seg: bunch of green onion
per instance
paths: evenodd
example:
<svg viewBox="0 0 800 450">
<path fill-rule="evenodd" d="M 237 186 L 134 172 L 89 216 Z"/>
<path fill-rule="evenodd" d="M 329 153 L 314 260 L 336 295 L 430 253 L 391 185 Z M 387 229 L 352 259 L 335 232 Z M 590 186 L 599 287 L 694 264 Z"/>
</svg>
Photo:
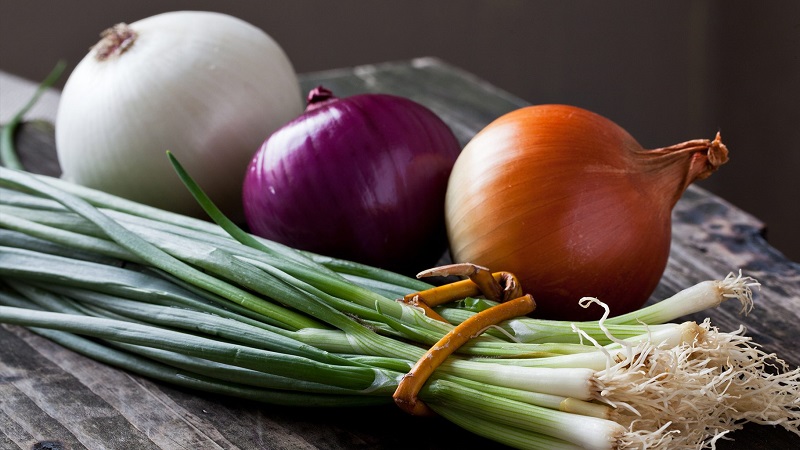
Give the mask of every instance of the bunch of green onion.
<svg viewBox="0 0 800 450">
<path fill-rule="evenodd" d="M 51 74 L 28 105 L 3 129 L 0 145 L 0 195 L 0 323 L 20 325 L 90 358 L 154 379 L 192 389 L 282 405 L 305 407 L 357 406 L 392 403 L 392 394 L 415 363 L 453 327 L 398 299 L 432 287 L 427 283 L 383 270 L 300 251 L 247 234 L 224 217 L 173 157 L 173 167 L 216 224 L 163 211 L 50 177 L 25 173 L 13 150 L 13 133 L 26 111 L 64 68 L 61 64 Z M 568 323 L 518 317 L 483 330 L 437 368 L 418 395 L 431 410 L 465 429 L 513 447 L 538 449 L 703 448 L 748 422 L 779 425 L 800 436 L 800 367 L 790 371 L 777 356 L 763 353 L 740 329 L 726 334 L 706 322 L 671 323 L 683 316 L 716 306 L 728 299 L 738 299 L 746 313 L 752 306 L 753 279 L 733 274 L 722 280 L 702 282 L 660 302 L 628 314 L 594 322 Z M 465 298 L 435 310 L 452 324 L 459 324 L 495 303 L 483 298 Z M 600 301 L 585 297 L 580 302 L 588 308 Z"/>
<path fill-rule="evenodd" d="M 0 322 L 24 326 L 83 355 L 151 378 L 197 390 L 247 398 L 273 404 L 314 407 L 371 405 L 392 402 L 392 395 L 408 370 L 453 326 L 433 319 L 397 298 L 431 287 L 427 283 L 375 268 L 294 250 L 247 234 L 225 219 L 173 158 L 175 169 L 218 225 L 152 208 L 49 177 L 0 167 L 0 305 Z M 436 413 L 470 431 L 516 448 L 671 448 L 704 446 L 747 422 L 778 424 L 800 435 L 800 369 L 786 370 L 781 361 L 753 346 L 740 330 L 724 334 L 706 322 L 670 323 L 681 316 L 715 306 L 729 298 L 739 299 L 746 311 L 752 304 L 752 279 L 733 274 L 723 280 L 702 282 L 658 303 L 626 315 L 587 323 L 558 322 L 519 317 L 489 328 L 462 347 L 432 374 L 419 396 Z M 436 310 L 451 323 L 460 323 L 493 303 L 483 298 L 467 298 Z M 767 367 L 775 363 L 784 368 L 776 374 Z"/>
</svg>

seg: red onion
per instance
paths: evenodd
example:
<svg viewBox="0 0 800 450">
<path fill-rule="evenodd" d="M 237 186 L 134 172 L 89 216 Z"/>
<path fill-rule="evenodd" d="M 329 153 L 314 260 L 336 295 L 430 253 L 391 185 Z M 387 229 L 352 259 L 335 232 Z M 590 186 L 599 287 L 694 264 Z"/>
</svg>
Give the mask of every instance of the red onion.
<svg viewBox="0 0 800 450">
<path fill-rule="evenodd" d="M 434 113 L 422 105 L 405 98 L 383 94 L 363 94 L 339 99 L 322 86 L 310 91 L 306 112 L 272 134 L 253 157 L 246 174 L 243 189 L 243 204 L 247 225 L 254 234 L 303 250 L 405 273 L 417 271 L 432 266 L 444 252 L 447 244 L 444 223 L 444 200 L 448 178 L 460 150 L 460 145 L 449 127 Z"/>
</svg>

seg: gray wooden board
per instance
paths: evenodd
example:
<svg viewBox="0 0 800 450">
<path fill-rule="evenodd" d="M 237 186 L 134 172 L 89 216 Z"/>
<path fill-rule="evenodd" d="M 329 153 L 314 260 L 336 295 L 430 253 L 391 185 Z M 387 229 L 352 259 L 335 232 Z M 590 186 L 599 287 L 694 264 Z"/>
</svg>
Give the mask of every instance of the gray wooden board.
<svg viewBox="0 0 800 450">
<path fill-rule="evenodd" d="M 474 436 L 439 418 L 428 419 L 409 417 L 393 406 L 351 409 L 307 409 L 278 407 L 179 389 L 89 360 L 20 327 L 1 325 L 0 338 L 0 449 L 147 449 L 151 448 L 172 449 L 311 449 L 405 448 L 434 449 L 461 447 L 501 448 L 496 444 Z M 680 200 L 673 213 L 673 245 L 666 273 L 650 301 L 655 301 L 701 281 L 720 277 L 740 269 L 764 285 L 756 294 L 756 308 L 747 318 L 739 315 L 738 305 L 729 304 L 690 319 L 701 320 L 707 316 L 723 330 L 736 330 L 743 323 L 755 342 L 762 344 L 765 351 L 775 352 L 793 366 L 800 364 L 800 352 L 795 335 L 800 328 L 800 267 L 769 246 L 764 237 L 764 225 L 757 219 L 695 185 Z M 405 96 L 428 106 L 449 124 L 462 144 L 495 118 L 527 103 L 471 75 L 431 57 L 412 60 L 300 75 L 303 91 L 322 84 L 341 97 L 364 92 L 380 92 Z M 31 171 L 58 175 L 51 126 L 41 123 L 27 123 L 17 139 L 23 160 Z M 780 449 L 797 447 L 797 437 L 776 427 L 749 425 L 716 445 L 720 449 Z"/>
</svg>

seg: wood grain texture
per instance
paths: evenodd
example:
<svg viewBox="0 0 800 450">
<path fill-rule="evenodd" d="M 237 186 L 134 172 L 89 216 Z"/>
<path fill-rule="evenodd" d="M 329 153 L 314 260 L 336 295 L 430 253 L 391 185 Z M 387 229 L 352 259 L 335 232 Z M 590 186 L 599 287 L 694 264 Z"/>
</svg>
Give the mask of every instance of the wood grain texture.
<svg viewBox="0 0 800 450">
<path fill-rule="evenodd" d="M 474 436 L 439 418 L 424 419 L 407 416 L 394 406 L 356 409 L 305 409 L 277 407 L 184 390 L 153 381 L 89 360 L 20 327 L 1 325 L 0 330 L 0 449 L 316 449 L 471 448 L 500 449 L 499 445 Z M 675 207 L 672 250 L 667 270 L 651 302 L 706 279 L 718 278 L 740 269 L 763 284 L 756 296 L 756 309 L 747 317 L 739 316 L 739 305 L 727 304 L 691 319 L 701 320 L 707 316 L 724 331 L 746 325 L 750 336 L 768 351 L 777 353 L 793 366 L 800 364 L 795 334 L 800 330 L 800 266 L 771 248 L 763 236 L 764 226 L 758 219 L 699 188 L 691 187 Z M 322 84 L 341 97 L 363 92 L 380 92 L 405 96 L 428 106 L 449 124 L 462 144 L 497 116 L 525 105 L 521 100 L 437 59 L 425 58 L 410 61 L 367 66 L 301 75 L 303 90 Z M 51 127 L 43 123 L 27 123 L 17 139 L 23 161 L 31 171 L 58 175 Z M 717 443 L 719 449 L 780 449 L 797 447 L 798 438 L 779 428 L 753 425 L 728 437 L 735 440 Z"/>
</svg>

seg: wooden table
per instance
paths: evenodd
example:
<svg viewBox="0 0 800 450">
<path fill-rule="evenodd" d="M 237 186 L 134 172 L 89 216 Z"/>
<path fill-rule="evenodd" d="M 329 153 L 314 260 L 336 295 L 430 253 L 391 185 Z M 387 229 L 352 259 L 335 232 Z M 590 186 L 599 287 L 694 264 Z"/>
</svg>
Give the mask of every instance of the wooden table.
<svg viewBox="0 0 800 450">
<path fill-rule="evenodd" d="M 439 419 L 425 419 L 408 416 L 395 407 L 319 410 L 280 408 L 173 388 L 91 361 L 16 326 L 1 325 L 0 338 L 0 449 L 209 449 L 226 448 L 303 449 L 416 448 L 420 449 L 467 448 L 501 448 Z M 651 301 L 659 300 L 700 281 L 719 278 L 740 269 L 764 285 L 756 294 L 756 308 L 748 317 L 740 317 L 738 305 L 728 305 L 690 318 L 698 321 L 708 316 L 721 330 L 734 330 L 744 322 L 751 337 L 767 351 L 776 352 L 793 367 L 800 365 L 800 350 L 796 336 L 800 328 L 800 264 L 788 260 L 763 240 L 764 225 L 756 218 L 704 190 L 691 186 L 674 210 L 673 245 L 667 270 Z M 463 145 L 494 118 L 527 103 L 437 59 L 421 58 L 415 60 L 343 69 L 302 75 L 301 81 L 304 91 L 322 83 L 342 97 L 362 92 L 383 92 L 409 97 L 431 108 L 450 125 Z M 34 171 L 56 174 L 52 126 L 45 123 L 26 123 L 18 140 L 24 162 Z M 751 425 L 731 435 L 736 441 L 719 442 L 718 449 L 774 449 L 797 448 L 800 439 L 780 428 Z"/>
</svg>

